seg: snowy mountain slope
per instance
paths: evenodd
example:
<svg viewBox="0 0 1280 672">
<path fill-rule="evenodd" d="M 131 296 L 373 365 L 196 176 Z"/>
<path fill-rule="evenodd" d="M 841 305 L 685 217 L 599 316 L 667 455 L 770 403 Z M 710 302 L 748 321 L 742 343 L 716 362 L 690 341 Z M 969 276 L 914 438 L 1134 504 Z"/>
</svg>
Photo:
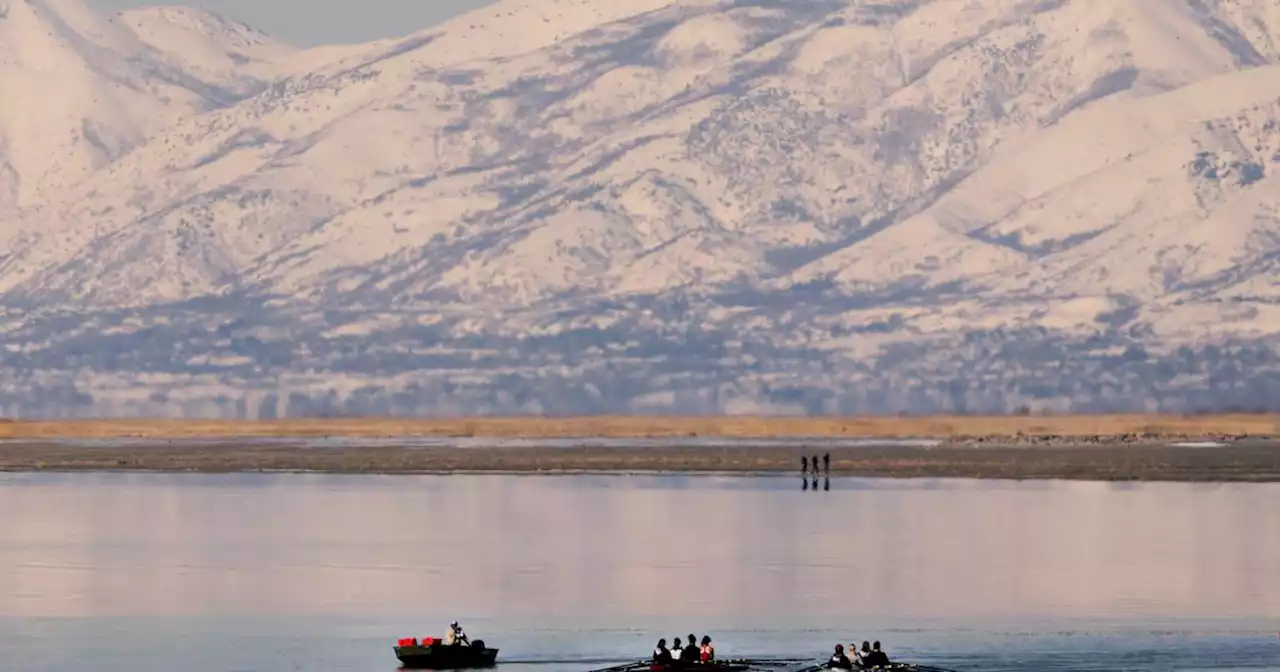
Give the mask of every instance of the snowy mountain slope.
<svg viewBox="0 0 1280 672">
<path fill-rule="evenodd" d="M 1036 135 L 1033 140 L 1010 146 L 919 215 L 796 271 L 788 282 L 802 285 L 823 278 L 845 288 L 870 289 L 906 275 L 917 275 L 933 285 L 963 280 L 972 292 L 984 296 L 1032 296 L 1044 300 L 1120 294 L 1153 307 L 1174 302 L 1255 300 L 1275 296 L 1271 258 L 1275 256 L 1277 192 L 1270 172 L 1280 163 L 1280 68 L 1272 66 L 1216 77 L 1167 93 L 1134 100 L 1108 99 Z M 1275 315 L 1245 326 L 1269 334 L 1280 327 Z M 1173 325 L 1167 315 L 1163 321 L 1175 331 L 1194 330 L 1200 320 L 1190 316 L 1186 325 Z M 1260 286 L 1247 296 L 1231 288 L 1239 284 Z"/>
<path fill-rule="evenodd" d="M 264 60 L 280 58 L 288 50 L 237 25 L 194 10 L 142 10 L 115 17 L 100 16 L 76 0 L 2 0 L 0 6 L 0 86 L 5 102 L 0 108 L 0 209 L 16 205 L 37 207 L 56 200 L 64 190 L 112 162 L 180 118 L 226 105 L 262 89 L 271 66 L 263 67 Z"/>
<path fill-rule="evenodd" d="M 187 72 L 207 82 L 230 83 L 234 93 L 242 96 L 250 92 L 256 93 L 253 83 L 274 80 L 279 65 L 300 52 L 296 48 L 279 42 L 261 32 L 246 25 L 215 14 L 186 7 L 158 6 L 132 9 L 119 13 L 113 20 L 128 27 L 138 40 L 155 52 L 163 55 Z"/>
<path fill-rule="evenodd" d="M 24 208 L 0 217 L 0 294 L 7 305 L 84 310 L 166 310 L 169 303 L 229 296 L 251 308 L 265 295 L 298 314 L 291 338 L 317 319 L 310 311 L 369 313 L 334 332 L 405 345 L 424 320 L 435 339 L 519 339 L 622 328 L 666 344 L 694 323 L 751 342 L 780 361 L 818 352 L 855 372 L 865 358 L 897 358 L 914 342 L 952 342 L 972 330 L 1049 329 L 1068 354 L 1098 332 L 1154 354 L 1207 339 L 1262 338 L 1280 331 L 1275 273 L 1280 241 L 1274 171 L 1280 166 L 1280 13 L 1265 0 L 632 0 L 507 0 L 415 36 L 347 47 L 294 51 L 236 24 L 187 10 L 137 10 L 107 22 L 68 3 L 33 2 L 11 8 L 0 26 L 60 26 L 43 37 L 16 31 L 51 56 L 3 40 L 5 74 L 34 81 L 41 65 L 68 75 L 59 114 L 36 117 L 5 103 L 6 150 L 11 198 Z M 114 139 L 106 151 L 68 131 L 82 114 Z M 138 63 L 161 63 L 175 76 L 158 77 Z M 20 135 L 40 122 L 46 135 Z"/>
</svg>

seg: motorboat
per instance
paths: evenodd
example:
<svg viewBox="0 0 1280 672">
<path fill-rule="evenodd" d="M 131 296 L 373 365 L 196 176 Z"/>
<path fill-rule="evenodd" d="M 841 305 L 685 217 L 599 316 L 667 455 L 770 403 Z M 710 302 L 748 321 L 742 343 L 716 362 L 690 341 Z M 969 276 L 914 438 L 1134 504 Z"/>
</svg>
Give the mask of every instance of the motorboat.
<svg viewBox="0 0 1280 672">
<path fill-rule="evenodd" d="M 395 648 L 395 653 L 405 669 L 465 669 L 494 667 L 499 649 L 486 647 L 483 640 L 476 640 L 467 645 L 462 644 L 446 645 L 439 639 L 432 637 L 425 637 L 420 642 L 415 638 L 400 639 Z"/>
</svg>

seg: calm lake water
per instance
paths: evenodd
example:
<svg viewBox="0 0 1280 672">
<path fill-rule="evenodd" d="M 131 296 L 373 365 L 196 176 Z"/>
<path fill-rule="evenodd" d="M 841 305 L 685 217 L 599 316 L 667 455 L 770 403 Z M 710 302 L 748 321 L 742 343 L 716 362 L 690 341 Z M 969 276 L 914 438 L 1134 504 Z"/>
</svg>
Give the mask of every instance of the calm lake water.
<svg viewBox="0 0 1280 672">
<path fill-rule="evenodd" d="M 835 643 L 879 639 L 894 658 L 963 670 L 1280 670 L 1280 486 L 831 479 L 830 490 L 804 491 L 797 477 L 611 476 L 29 475 L 0 476 L 0 670 L 183 671 L 396 670 L 392 646 L 398 637 L 440 635 L 453 617 L 472 635 L 500 648 L 501 671 L 578 672 L 645 657 L 659 637 L 710 633 L 720 656 L 825 656 Z"/>
</svg>

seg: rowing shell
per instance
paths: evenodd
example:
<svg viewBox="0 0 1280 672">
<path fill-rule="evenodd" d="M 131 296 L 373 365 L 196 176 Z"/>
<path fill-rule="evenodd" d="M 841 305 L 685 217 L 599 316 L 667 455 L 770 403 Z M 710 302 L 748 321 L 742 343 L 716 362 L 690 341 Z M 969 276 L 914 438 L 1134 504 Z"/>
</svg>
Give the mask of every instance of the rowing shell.
<svg viewBox="0 0 1280 672">
<path fill-rule="evenodd" d="M 723 661 L 716 662 L 698 663 L 649 664 L 649 672 L 744 672 L 750 668 L 749 664 L 737 662 Z"/>
<path fill-rule="evenodd" d="M 903 663 L 892 663 L 888 665 L 865 667 L 855 663 L 848 672 L 954 672 L 944 668 Z M 818 672 L 828 670 L 839 670 L 839 672 L 847 672 L 842 668 L 832 668 L 826 663 L 820 663 L 796 670 L 791 670 L 787 672 Z"/>
<path fill-rule="evenodd" d="M 732 659 L 716 661 L 711 663 L 680 663 L 659 665 L 646 660 L 642 660 L 589 671 L 595 672 L 743 672 L 755 668 L 769 668 L 788 667 L 804 661 L 800 659 L 776 659 Z M 862 667 L 855 664 L 850 672 L 954 672 L 943 668 L 902 663 L 892 663 L 885 666 Z M 832 669 L 824 662 L 797 669 L 787 670 L 785 672 L 823 672 Z"/>
<path fill-rule="evenodd" d="M 743 672 L 754 667 L 788 667 L 804 660 L 798 659 L 726 659 L 706 663 L 698 662 L 675 662 L 668 664 L 656 664 L 650 661 L 642 660 L 589 671 L 590 672 L 639 672 L 645 670 L 652 672 Z"/>
</svg>

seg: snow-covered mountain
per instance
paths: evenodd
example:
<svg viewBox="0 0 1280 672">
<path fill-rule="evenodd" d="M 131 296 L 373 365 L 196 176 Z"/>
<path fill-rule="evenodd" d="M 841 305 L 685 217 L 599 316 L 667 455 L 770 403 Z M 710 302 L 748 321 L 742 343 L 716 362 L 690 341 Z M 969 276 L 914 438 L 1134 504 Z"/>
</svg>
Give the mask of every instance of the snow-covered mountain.
<svg viewBox="0 0 1280 672">
<path fill-rule="evenodd" d="M 91 12 L 77 0 L 0 0 L 0 160 L 0 207 L 39 206 L 56 202 L 71 188 L 132 151 L 150 137 L 164 131 L 183 118 L 228 105 L 263 90 L 272 76 L 273 63 L 291 50 L 245 27 L 190 9 L 144 9 L 106 18 Z"/>
<path fill-rule="evenodd" d="M 1280 7 L 1270 0 L 506 0 L 403 40 L 296 51 L 248 28 L 192 9 L 140 10 L 98 17 L 72 0 L 0 0 L 0 296 L 10 306 L 8 361 L 16 400 L 33 380 L 80 380 L 97 401 L 156 386 L 197 399 L 296 392 L 309 399 L 320 384 L 330 402 L 346 409 L 353 389 L 379 399 L 375 411 L 546 409 L 1000 409 L 1031 402 L 1058 408 L 1175 407 L 1256 401 L 1270 387 L 1269 339 L 1280 332 Z M 380 407 L 408 387 L 430 390 L 436 402 Z M 127 407 L 201 413 L 169 401 L 168 394 Z M 159 339 L 170 349 L 138 354 L 128 350 Z M 213 375 L 216 389 L 173 381 Z M 1240 351 L 1252 362 L 1222 371 Z M 111 350 L 105 361 L 75 356 Z"/>
</svg>

